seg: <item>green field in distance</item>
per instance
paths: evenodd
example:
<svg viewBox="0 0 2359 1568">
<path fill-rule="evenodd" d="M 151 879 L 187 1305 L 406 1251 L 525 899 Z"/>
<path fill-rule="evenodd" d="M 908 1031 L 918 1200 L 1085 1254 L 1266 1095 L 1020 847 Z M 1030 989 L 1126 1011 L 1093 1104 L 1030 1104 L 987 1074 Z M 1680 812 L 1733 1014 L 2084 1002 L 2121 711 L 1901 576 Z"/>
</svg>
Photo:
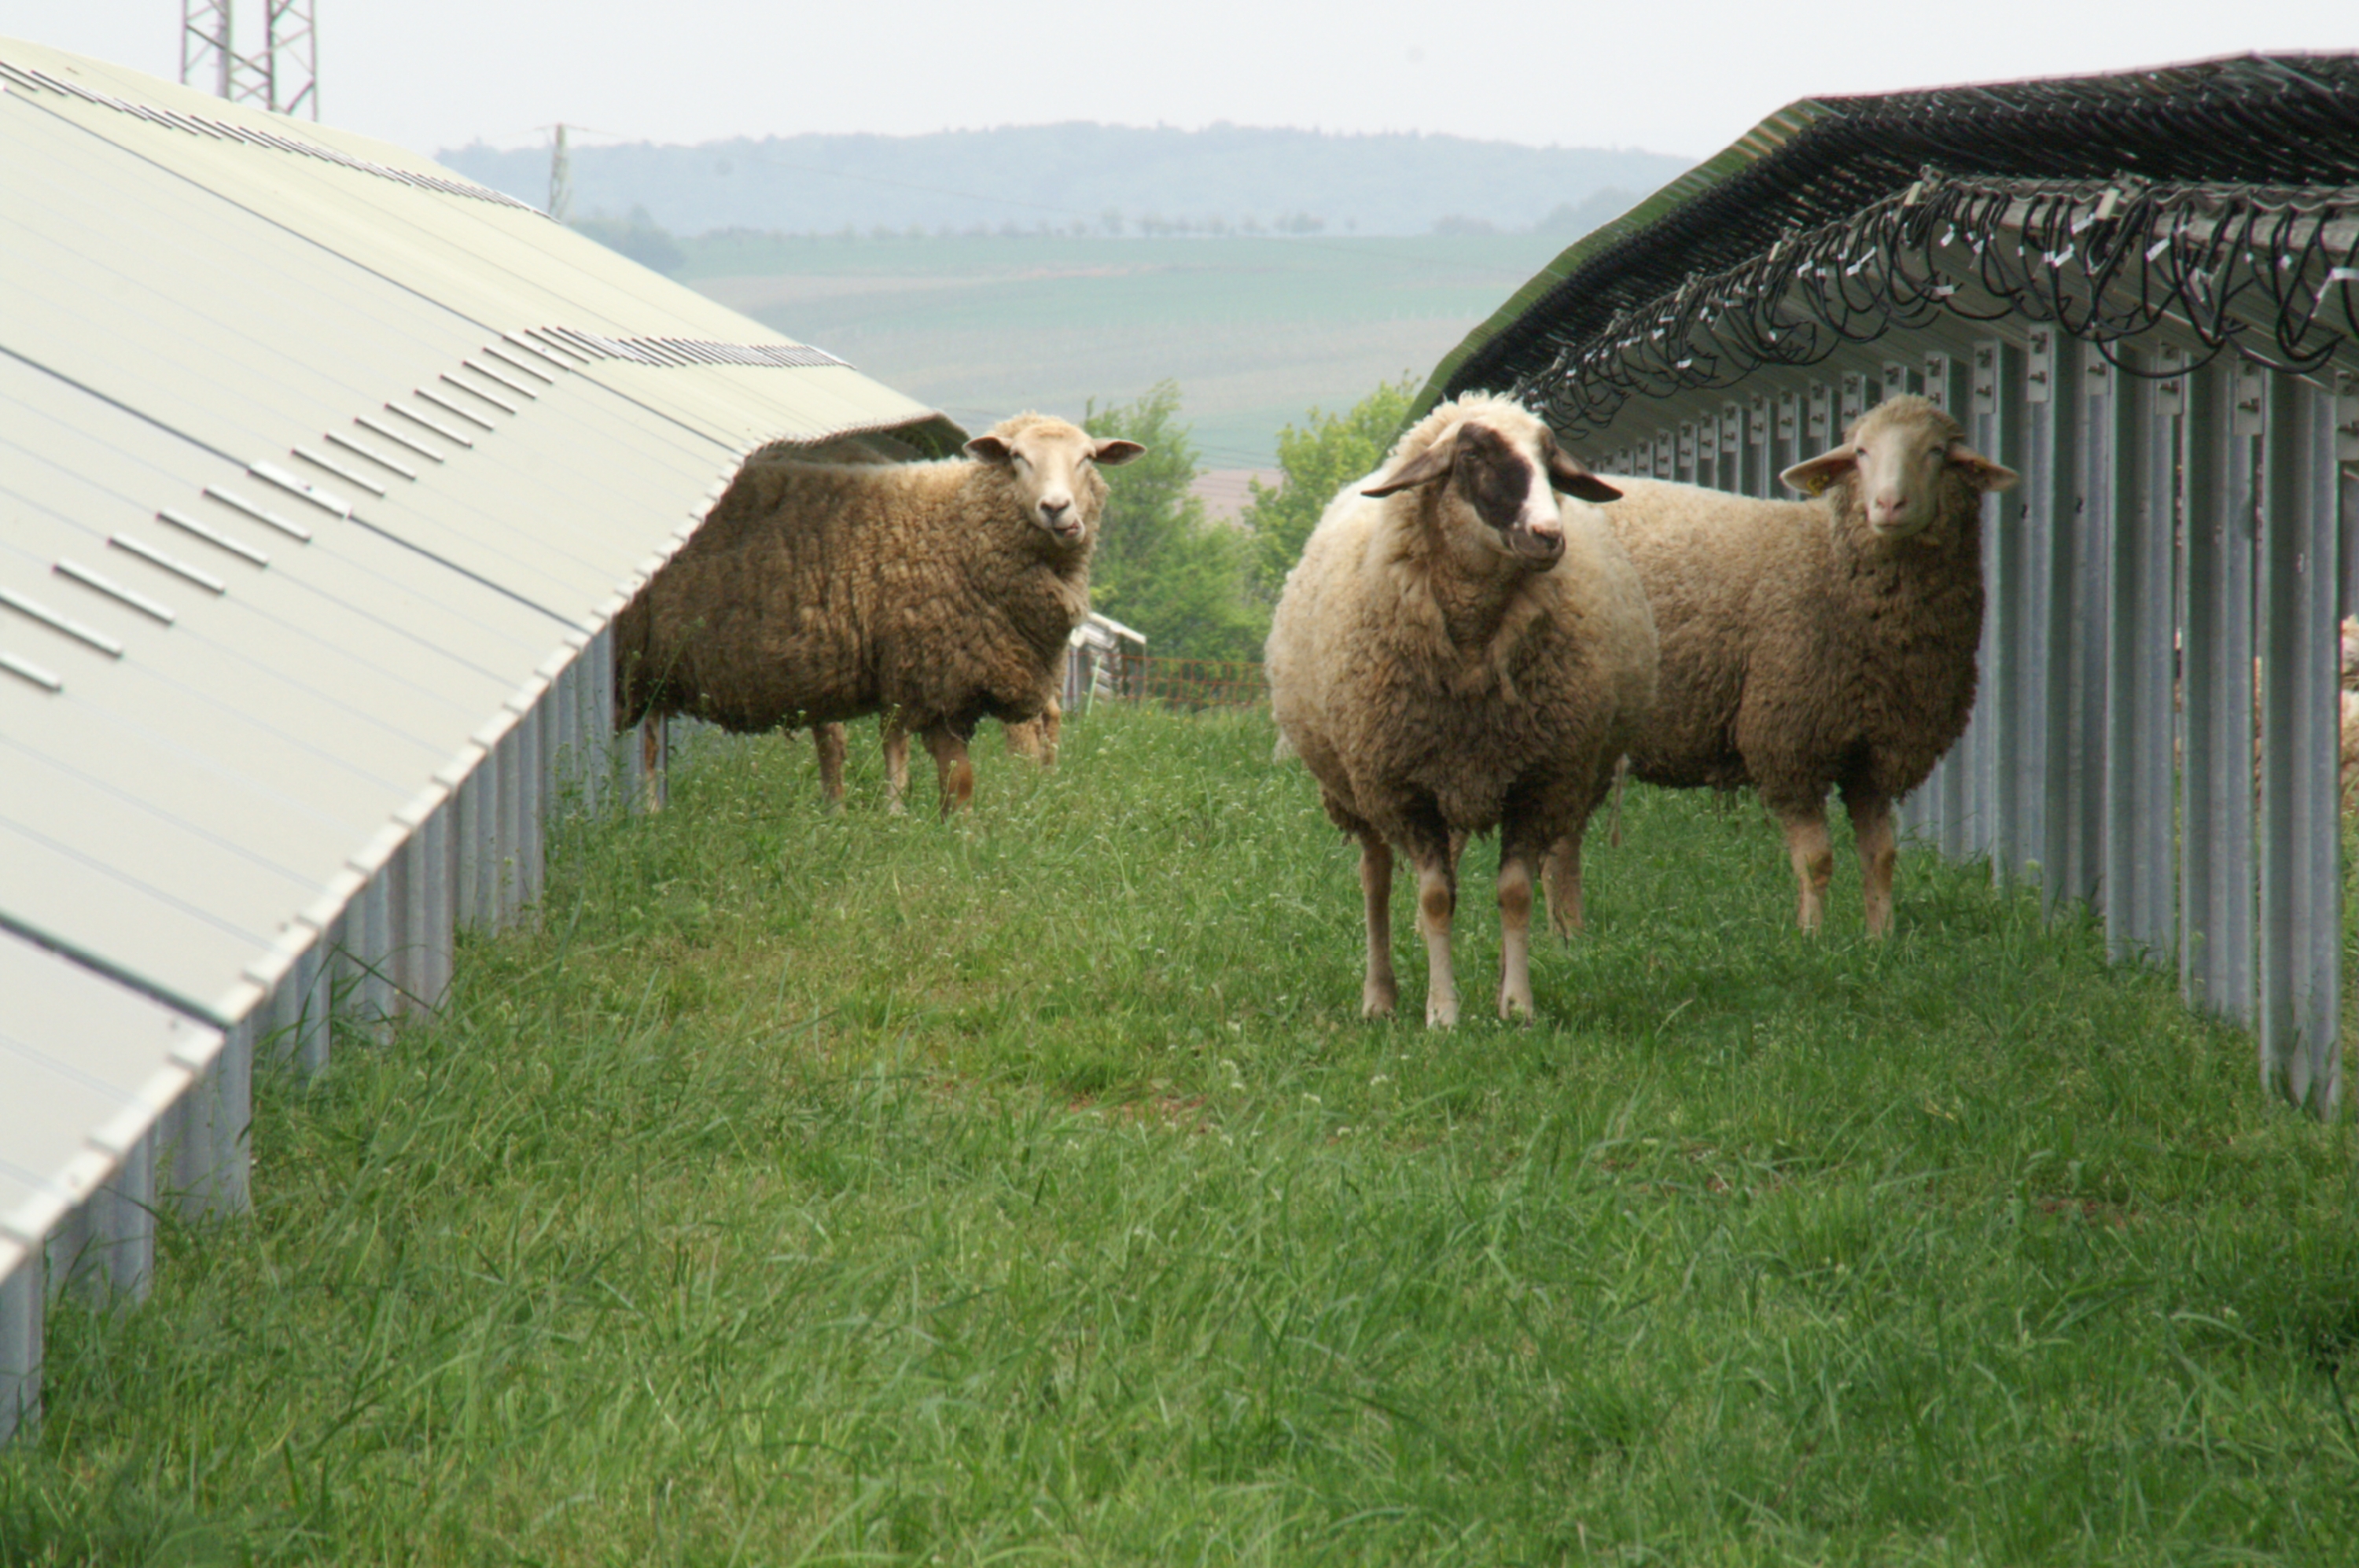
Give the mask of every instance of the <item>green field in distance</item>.
<svg viewBox="0 0 2359 1568">
<path fill-rule="evenodd" d="M 973 430 L 1027 407 L 1078 418 L 1085 402 L 1128 401 L 1164 378 L 1178 382 L 1208 470 L 1269 468 L 1276 430 L 1312 408 L 1345 408 L 1380 382 L 1411 372 L 1420 376 L 1570 242 L 1562 235 L 1505 234 L 1383 237 L 1110 239 L 1058 237 L 827 238 L 722 234 L 681 240 L 683 281 L 779 331 L 842 356 L 875 378 L 937 407 Z"/>
</svg>

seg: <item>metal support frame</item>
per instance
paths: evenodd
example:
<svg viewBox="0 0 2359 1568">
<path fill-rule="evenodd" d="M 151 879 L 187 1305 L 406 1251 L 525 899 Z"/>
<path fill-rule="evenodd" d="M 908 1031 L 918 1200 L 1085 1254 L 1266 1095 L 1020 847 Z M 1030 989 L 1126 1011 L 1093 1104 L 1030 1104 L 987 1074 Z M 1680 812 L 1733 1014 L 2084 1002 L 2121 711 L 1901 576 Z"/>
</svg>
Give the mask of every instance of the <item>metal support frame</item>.
<svg viewBox="0 0 2359 1568">
<path fill-rule="evenodd" d="M 2183 463 L 2184 498 L 2180 671 L 2183 750 L 2180 781 L 2182 986 L 2189 1001 L 2242 1024 L 2253 1018 L 2254 981 L 2253 621 L 2257 411 L 2233 410 L 2234 370 L 2216 364 L 2190 372 Z"/>
<path fill-rule="evenodd" d="M 2027 397 L 2027 354 L 2005 343 L 1996 354 L 1997 375 L 1990 423 L 1995 440 L 1982 450 L 2023 475 L 2017 491 L 1997 498 L 1996 548 L 1986 578 L 1990 650 L 1992 826 L 1993 872 L 2002 887 L 2027 878 L 2045 849 L 2048 582 L 2052 511 L 2053 419 Z"/>
<path fill-rule="evenodd" d="M 2258 810 L 2260 965 L 2257 977 L 2260 1070 L 2265 1083 L 2321 1117 L 2331 1113 L 2339 1096 L 2338 1018 L 2341 931 L 2338 794 L 2338 491 L 2333 398 L 2312 385 L 2281 376 L 2269 377 L 2265 424 L 2265 479 L 2259 568 L 2261 747 Z"/>
<path fill-rule="evenodd" d="M 2035 444 L 2047 436 L 2046 470 L 2040 498 L 2047 503 L 2048 691 L 2041 888 L 2050 911 L 2067 900 L 2095 907 L 2101 896 L 2103 800 L 2107 735 L 2104 704 L 2109 605 L 2106 593 L 2114 497 L 2111 483 L 2112 375 L 2102 356 L 2075 339 L 2060 338 L 2051 347 L 2054 396 L 2033 420 Z"/>
<path fill-rule="evenodd" d="M 252 1017 L 227 1031 L 221 1051 L 197 1081 L 158 1118 L 158 1152 L 169 1167 L 158 1197 L 173 1203 L 189 1218 L 219 1217 L 250 1208 L 252 1083 L 254 1026 Z"/>
<path fill-rule="evenodd" d="M 2175 962 L 2178 942 L 2171 672 L 2174 666 L 2177 594 L 2174 522 L 2180 413 L 2184 398 L 2184 377 L 2158 380 L 2145 373 L 2172 368 L 2176 355 L 2153 364 L 2145 354 L 2126 350 L 2111 434 L 2113 515 L 2109 590 L 2113 606 L 2105 645 L 2106 759 L 2104 775 L 2103 889 L 2109 955 L 2164 967 Z"/>
<path fill-rule="evenodd" d="M 152 1126 L 125 1153 L 121 1165 L 104 1184 L 62 1219 L 48 1237 L 44 1249 L 49 1295 L 68 1295 L 86 1304 L 102 1308 L 136 1303 L 147 1297 L 155 1260 L 157 1129 Z"/>
<path fill-rule="evenodd" d="M 0 1443 L 17 1433 L 37 1429 L 40 1417 L 40 1379 L 44 1344 L 46 1296 L 43 1262 L 38 1252 L 27 1257 L 0 1281 Z"/>
</svg>

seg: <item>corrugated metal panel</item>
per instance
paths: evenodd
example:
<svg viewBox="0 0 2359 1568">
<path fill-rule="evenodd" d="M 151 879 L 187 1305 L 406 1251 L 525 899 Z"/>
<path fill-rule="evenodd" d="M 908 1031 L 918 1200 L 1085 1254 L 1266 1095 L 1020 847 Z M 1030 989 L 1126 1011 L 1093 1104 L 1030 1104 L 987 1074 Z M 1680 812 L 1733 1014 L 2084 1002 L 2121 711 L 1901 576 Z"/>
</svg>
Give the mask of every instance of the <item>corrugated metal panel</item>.
<svg viewBox="0 0 2359 1568">
<path fill-rule="evenodd" d="M 5 932 L 0 932 L 0 994 L 8 999 L 0 1019 L 0 1278 L 7 1277 L 70 1206 L 87 1199 L 133 1145 L 214 1057 L 223 1043 L 221 1034 Z"/>
<path fill-rule="evenodd" d="M 234 1159 L 240 1077 L 258 1039 L 299 1018 L 311 1051 L 332 941 L 374 969 L 364 990 L 433 995 L 447 955 L 451 866 L 488 909 L 537 887 L 538 796 L 605 702 L 601 672 L 568 669 L 646 576 L 686 538 L 745 452 L 765 441 L 883 430 L 955 434 L 935 412 L 412 154 L 27 44 L 0 39 L 0 1282 L 59 1212 L 99 1179 L 127 1106 L 150 1119 L 232 1024 L 238 1045 L 205 1159 Z M 465 822 L 503 861 L 477 875 L 444 807 L 462 783 L 503 817 Z M 496 743 L 518 776 L 479 789 L 467 776 Z"/>
<path fill-rule="evenodd" d="M 293 498 L 126 411 L 0 357 L 0 493 L 9 506 L 0 555 L 0 645 L 56 674 L 56 692 L 16 679 L 0 686 L 0 913 L 48 940 L 102 960 L 222 1023 L 234 1018 L 252 948 L 272 948 L 344 864 L 549 654 L 568 623 L 364 526 Z M 217 594 L 109 541 L 145 540 L 221 581 Z M 207 494 L 209 489 L 274 507 L 311 535 L 302 542 Z M 81 567 L 172 614 L 169 625 L 57 570 Z M 631 563 L 617 547 L 616 572 L 593 580 L 586 564 L 570 573 L 582 616 Z M 269 558 L 263 567 L 159 518 L 163 510 Z M 121 656 L 27 614 L 27 607 L 82 626 Z"/>
</svg>

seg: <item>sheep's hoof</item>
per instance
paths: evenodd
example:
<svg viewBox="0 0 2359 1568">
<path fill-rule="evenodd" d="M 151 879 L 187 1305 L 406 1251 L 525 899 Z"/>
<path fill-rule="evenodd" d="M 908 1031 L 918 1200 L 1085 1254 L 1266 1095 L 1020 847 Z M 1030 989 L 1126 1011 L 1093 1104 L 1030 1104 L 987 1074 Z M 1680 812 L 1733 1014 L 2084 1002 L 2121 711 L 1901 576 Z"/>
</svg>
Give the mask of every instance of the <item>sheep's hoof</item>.
<svg viewBox="0 0 2359 1568">
<path fill-rule="evenodd" d="M 1502 994 L 1498 1007 L 1499 1016 L 1504 1022 L 1530 1022 L 1536 1014 L 1531 996 L 1508 994 Z"/>
<path fill-rule="evenodd" d="M 1458 1003 L 1454 997 L 1429 1001 L 1427 1012 L 1427 1026 L 1431 1029 L 1454 1029 L 1459 1021 Z"/>
<path fill-rule="evenodd" d="M 1393 987 L 1372 985 L 1364 987 L 1362 1016 L 1364 1019 L 1374 1019 L 1392 1017 L 1397 1004 L 1397 992 Z"/>
</svg>

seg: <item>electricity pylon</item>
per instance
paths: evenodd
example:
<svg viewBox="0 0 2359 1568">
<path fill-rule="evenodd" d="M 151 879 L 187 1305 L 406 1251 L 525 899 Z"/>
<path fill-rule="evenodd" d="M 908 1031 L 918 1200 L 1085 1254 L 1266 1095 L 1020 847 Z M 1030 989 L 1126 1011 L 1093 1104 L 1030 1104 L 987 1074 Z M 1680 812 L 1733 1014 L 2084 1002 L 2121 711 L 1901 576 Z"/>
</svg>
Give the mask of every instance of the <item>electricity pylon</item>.
<svg viewBox="0 0 2359 1568">
<path fill-rule="evenodd" d="M 209 89 L 229 101 L 255 103 L 276 113 L 319 114 L 314 0 L 261 0 L 263 38 L 260 49 L 241 53 L 234 32 L 238 0 L 183 0 L 180 82 Z"/>
<path fill-rule="evenodd" d="M 569 221 L 571 200 L 571 177 L 566 125 L 560 123 L 555 125 L 548 212 L 549 216 L 562 223 Z"/>
</svg>

